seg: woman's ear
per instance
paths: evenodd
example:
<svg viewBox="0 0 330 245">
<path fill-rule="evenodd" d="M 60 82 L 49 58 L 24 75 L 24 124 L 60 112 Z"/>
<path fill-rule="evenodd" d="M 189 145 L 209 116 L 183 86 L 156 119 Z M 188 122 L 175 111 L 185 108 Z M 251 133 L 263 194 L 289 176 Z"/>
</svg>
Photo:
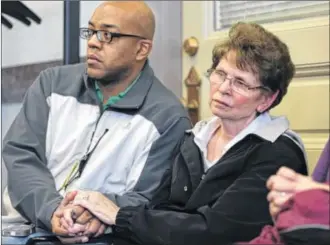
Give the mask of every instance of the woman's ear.
<svg viewBox="0 0 330 245">
<path fill-rule="evenodd" d="M 269 93 L 262 95 L 264 97 L 262 98 L 263 102 L 257 107 L 257 111 L 260 113 L 262 113 L 268 109 L 273 103 L 276 99 L 279 93 L 279 91 L 278 89 L 275 93 L 271 94 Z"/>
<path fill-rule="evenodd" d="M 140 40 L 139 45 L 136 56 L 136 59 L 139 61 L 146 59 L 149 55 L 152 49 L 152 41 L 150 40 L 142 39 L 144 40 Z"/>
</svg>

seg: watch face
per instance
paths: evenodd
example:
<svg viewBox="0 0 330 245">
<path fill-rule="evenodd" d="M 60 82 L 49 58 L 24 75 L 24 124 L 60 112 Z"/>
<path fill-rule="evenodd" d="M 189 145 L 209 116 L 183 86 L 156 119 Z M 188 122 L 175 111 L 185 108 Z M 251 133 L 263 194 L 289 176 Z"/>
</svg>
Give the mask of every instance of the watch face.
<svg viewBox="0 0 330 245">
<path fill-rule="evenodd" d="M 18 224 L 3 224 L 2 231 L 2 236 L 27 236 L 35 232 L 35 227 L 34 225 Z"/>
</svg>

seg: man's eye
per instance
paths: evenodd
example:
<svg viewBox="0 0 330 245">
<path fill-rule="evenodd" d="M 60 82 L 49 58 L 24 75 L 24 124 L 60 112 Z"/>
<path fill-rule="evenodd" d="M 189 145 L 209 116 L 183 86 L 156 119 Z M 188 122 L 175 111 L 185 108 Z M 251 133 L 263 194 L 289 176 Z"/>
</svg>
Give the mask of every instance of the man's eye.
<svg viewBox="0 0 330 245">
<path fill-rule="evenodd" d="M 111 36 L 109 32 L 104 32 L 103 36 L 104 34 L 104 37 L 109 38 Z"/>
</svg>

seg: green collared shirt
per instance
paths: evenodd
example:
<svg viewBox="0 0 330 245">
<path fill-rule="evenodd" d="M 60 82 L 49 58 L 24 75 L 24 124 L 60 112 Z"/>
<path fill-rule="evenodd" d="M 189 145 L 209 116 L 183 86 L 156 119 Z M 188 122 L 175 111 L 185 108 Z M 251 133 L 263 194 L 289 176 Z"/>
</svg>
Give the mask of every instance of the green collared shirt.
<svg viewBox="0 0 330 245">
<path fill-rule="evenodd" d="M 124 97 L 137 81 L 139 78 L 141 74 L 141 72 L 136 78 L 125 90 L 126 91 L 121 92 L 117 95 L 115 96 L 111 96 L 103 106 L 103 110 L 106 110 L 110 105 L 114 104 Z M 95 87 L 98 99 L 103 103 L 103 95 L 101 90 L 96 81 L 95 82 Z"/>
</svg>

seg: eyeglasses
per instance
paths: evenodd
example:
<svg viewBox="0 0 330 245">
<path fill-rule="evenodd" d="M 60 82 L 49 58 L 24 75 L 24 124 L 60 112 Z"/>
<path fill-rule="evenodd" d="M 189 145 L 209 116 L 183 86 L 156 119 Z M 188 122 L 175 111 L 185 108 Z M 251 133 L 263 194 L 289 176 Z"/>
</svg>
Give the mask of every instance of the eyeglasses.
<svg viewBox="0 0 330 245">
<path fill-rule="evenodd" d="M 230 83 L 230 85 L 233 90 L 234 91 L 242 95 L 247 96 L 251 93 L 249 92 L 253 90 L 262 89 L 268 91 L 270 91 L 270 89 L 264 86 L 258 86 L 252 87 L 250 86 L 240 79 L 233 77 L 235 78 L 228 78 L 228 74 L 223 71 L 214 69 L 208 69 L 205 75 L 209 79 L 210 83 L 218 87 L 225 82 L 227 78 Z"/>
<path fill-rule="evenodd" d="M 80 28 L 80 36 L 82 39 L 86 39 L 89 40 L 95 33 L 97 37 L 97 38 L 100 42 L 109 43 L 111 42 L 113 38 L 128 37 L 130 37 L 142 39 L 146 39 L 146 38 L 136 35 L 131 34 L 127 34 L 112 32 L 101 30 L 95 30 L 87 28 Z"/>
</svg>

